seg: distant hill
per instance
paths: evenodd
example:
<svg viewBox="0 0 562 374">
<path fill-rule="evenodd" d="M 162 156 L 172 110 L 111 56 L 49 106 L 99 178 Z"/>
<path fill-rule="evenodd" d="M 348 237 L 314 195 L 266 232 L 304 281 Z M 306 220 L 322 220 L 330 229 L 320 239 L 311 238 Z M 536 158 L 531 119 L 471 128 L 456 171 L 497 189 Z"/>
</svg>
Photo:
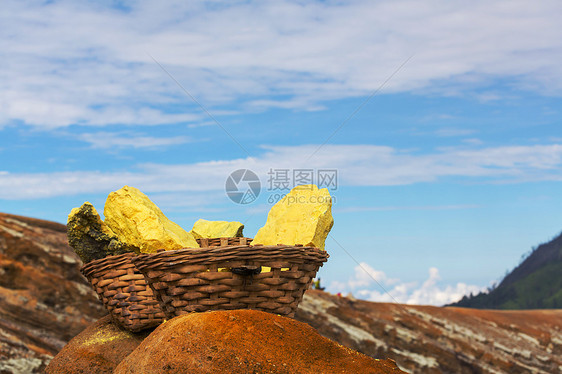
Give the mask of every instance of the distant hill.
<svg viewBox="0 0 562 374">
<path fill-rule="evenodd" d="M 562 308 L 562 234 L 548 242 L 540 245 L 519 265 L 515 269 L 505 276 L 499 285 L 488 292 L 472 296 L 466 296 L 460 301 L 450 305 L 455 306 L 484 309 L 531 309 Z"/>
</svg>

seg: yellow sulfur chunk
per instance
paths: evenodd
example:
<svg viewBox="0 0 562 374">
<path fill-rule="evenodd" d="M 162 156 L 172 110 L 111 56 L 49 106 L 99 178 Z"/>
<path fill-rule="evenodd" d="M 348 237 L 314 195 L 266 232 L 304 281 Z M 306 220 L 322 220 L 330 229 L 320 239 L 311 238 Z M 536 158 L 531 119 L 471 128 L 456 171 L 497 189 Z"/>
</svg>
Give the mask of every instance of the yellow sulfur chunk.
<svg viewBox="0 0 562 374">
<path fill-rule="evenodd" d="M 121 241 L 138 247 L 142 253 L 154 253 L 159 249 L 171 250 L 183 248 L 198 248 L 199 246 L 194 237 L 175 223 L 169 220 L 155 204 L 144 194 L 134 187 L 124 186 L 120 190 L 110 193 L 107 199 L 104 210 L 105 222 Z"/>
<path fill-rule="evenodd" d="M 261 274 L 262 273 L 264 273 L 271 272 L 271 268 L 270 267 L 262 266 Z M 285 271 L 289 271 L 291 269 L 289 268 L 283 268 L 279 269 L 283 272 Z"/>
<path fill-rule="evenodd" d="M 242 237 L 242 233 L 244 226 L 242 223 L 234 221 L 233 222 L 221 221 L 211 221 L 200 219 L 196 221 L 191 231 L 192 235 L 197 239 L 206 238 L 237 237 Z"/>
<path fill-rule="evenodd" d="M 331 214 L 332 199 L 326 188 L 320 189 L 315 185 L 302 185 L 294 188 L 282 199 L 271 208 L 265 226 L 260 229 L 252 241 L 252 245 L 260 244 L 267 245 L 285 244 L 289 245 L 300 244 L 324 249 L 326 238 L 333 225 L 333 218 Z"/>
</svg>

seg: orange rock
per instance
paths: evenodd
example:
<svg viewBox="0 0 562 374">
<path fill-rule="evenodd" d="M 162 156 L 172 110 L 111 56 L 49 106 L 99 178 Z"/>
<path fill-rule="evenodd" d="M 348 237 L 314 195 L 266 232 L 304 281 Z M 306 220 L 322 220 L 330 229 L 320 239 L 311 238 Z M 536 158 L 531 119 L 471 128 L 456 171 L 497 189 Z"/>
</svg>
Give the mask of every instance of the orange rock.
<svg viewBox="0 0 562 374">
<path fill-rule="evenodd" d="M 102 318 L 88 327 L 81 333 L 72 339 L 53 359 L 47 367 L 45 373 L 48 374 L 72 374 L 76 373 L 99 374 L 105 373 L 111 374 L 116 366 L 139 345 L 149 332 L 137 333 L 137 334 L 121 329 L 113 324 L 110 317 L 107 316 Z"/>
<path fill-rule="evenodd" d="M 253 373 L 309 373 L 313 374 L 326 373 L 403 373 L 392 360 L 377 360 L 342 346 L 322 336 L 307 324 L 288 318 L 264 312 L 251 310 L 232 310 L 189 314 L 180 316 L 166 322 L 160 326 L 150 335 L 126 358 L 115 369 L 114 374 L 141 373 L 238 373 L 242 374 Z"/>
</svg>

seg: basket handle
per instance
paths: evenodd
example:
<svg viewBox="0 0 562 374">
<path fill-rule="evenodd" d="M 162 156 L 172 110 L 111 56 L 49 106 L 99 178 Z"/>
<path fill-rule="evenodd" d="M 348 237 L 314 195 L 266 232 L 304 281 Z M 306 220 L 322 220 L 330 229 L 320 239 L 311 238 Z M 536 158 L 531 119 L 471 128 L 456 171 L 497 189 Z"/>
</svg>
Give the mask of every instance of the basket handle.
<svg viewBox="0 0 562 374">
<path fill-rule="evenodd" d="M 236 267 L 231 268 L 231 272 L 238 275 L 247 276 L 251 276 L 256 275 L 261 273 L 262 267 L 260 266 L 246 265 L 248 266 Z"/>
</svg>

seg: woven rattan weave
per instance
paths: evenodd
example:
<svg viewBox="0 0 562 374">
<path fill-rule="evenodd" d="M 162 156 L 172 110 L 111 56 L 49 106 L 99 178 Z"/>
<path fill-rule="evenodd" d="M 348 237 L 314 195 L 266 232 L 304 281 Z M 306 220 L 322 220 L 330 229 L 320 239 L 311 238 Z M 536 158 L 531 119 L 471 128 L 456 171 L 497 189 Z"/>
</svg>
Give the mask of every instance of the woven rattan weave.
<svg viewBox="0 0 562 374">
<path fill-rule="evenodd" d="M 168 318 L 187 313 L 214 310 L 245 309 L 255 309 L 287 316 L 293 317 L 304 293 L 309 287 L 319 268 L 329 257 L 325 251 L 311 247 L 278 245 L 274 246 L 262 246 L 236 245 L 226 247 L 191 249 L 184 249 L 141 255 L 133 259 L 136 266 L 145 276 Z M 272 271 L 260 272 L 262 267 L 268 267 Z"/>
<path fill-rule="evenodd" d="M 131 259 L 135 256 L 132 252 L 120 255 L 112 256 L 90 262 L 81 268 L 81 272 L 85 275 L 114 320 L 120 325 L 129 331 L 136 332 L 149 328 L 157 326 L 166 318 L 146 281 L 144 277 L 136 268 Z"/>
<path fill-rule="evenodd" d="M 196 239 L 201 248 L 214 247 L 234 245 L 249 245 L 253 239 L 245 237 L 224 237 L 222 238 L 208 238 Z"/>
</svg>

